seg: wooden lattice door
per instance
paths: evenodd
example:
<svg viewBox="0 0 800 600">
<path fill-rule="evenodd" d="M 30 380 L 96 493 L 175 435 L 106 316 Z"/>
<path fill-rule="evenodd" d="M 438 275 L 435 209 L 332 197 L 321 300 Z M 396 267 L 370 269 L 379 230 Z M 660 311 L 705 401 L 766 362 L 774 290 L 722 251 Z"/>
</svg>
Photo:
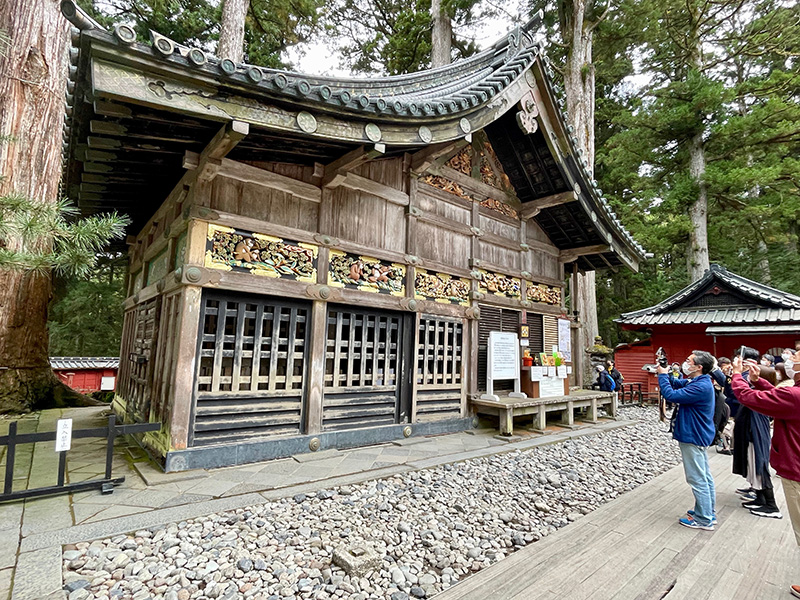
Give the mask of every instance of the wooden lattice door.
<svg viewBox="0 0 800 600">
<path fill-rule="evenodd" d="M 203 299 L 195 405 L 191 443 L 195 446 L 270 435 L 302 433 L 304 395 L 307 361 L 310 303 L 280 301 L 260 296 L 206 292 Z"/>
<path fill-rule="evenodd" d="M 160 313 L 160 297 L 156 297 L 140 304 L 133 310 L 131 328 L 130 352 L 127 357 L 129 363 L 127 367 L 128 379 L 126 405 L 126 420 L 133 422 L 148 422 L 149 418 L 153 376 L 153 360 L 155 355 Z"/>
<path fill-rule="evenodd" d="M 407 331 L 411 324 L 411 317 L 401 313 L 361 310 L 335 306 L 329 308 L 327 318 L 326 360 L 323 408 L 323 430 L 354 428 L 408 422 L 410 410 L 408 360 L 410 349 L 406 347 L 411 337 Z"/>
<path fill-rule="evenodd" d="M 463 347 L 464 341 L 463 324 L 461 320 L 435 316 L 422 315 L 419 322 L 416 368 L 416 422 L 423 422 L 449 418 L 458 418 L 461 414 L 462 399 L 464 395 L 464 372 Z"/>
</svg>

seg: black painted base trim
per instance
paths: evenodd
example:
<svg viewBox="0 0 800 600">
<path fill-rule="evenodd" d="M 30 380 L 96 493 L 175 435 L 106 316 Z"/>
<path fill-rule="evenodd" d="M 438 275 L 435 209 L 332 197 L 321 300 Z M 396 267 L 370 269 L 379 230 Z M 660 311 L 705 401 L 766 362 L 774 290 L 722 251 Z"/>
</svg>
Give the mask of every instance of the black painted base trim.
<svg viewBox="0 0 800 600">
<path fill-rule="evenodd" d="M 313 438 L 318 438 L 320 445 L 319 450 L 353 448 L 404 439 L 403 430 L 408 425 L 412 430 L 412 437 L 446 433 L 453 433 L 473 428 L 473 418 L 469 417 L 428 423 L 394 425 L 319 433 L 315 435 L 306 435 L 232 444 L 193 448 L 168 452 L 165 461 L 165 472 L 171 472 L 232 466 L 286 457 L 310 452 L 309 443 Z"/>
</svg>

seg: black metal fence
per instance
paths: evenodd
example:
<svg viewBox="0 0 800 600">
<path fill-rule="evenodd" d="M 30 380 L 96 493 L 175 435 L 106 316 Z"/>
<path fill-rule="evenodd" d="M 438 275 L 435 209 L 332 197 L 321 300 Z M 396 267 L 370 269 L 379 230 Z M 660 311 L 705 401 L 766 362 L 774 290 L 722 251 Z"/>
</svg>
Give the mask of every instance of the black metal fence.
<svg viewBox="0 0 800 600">
<path fill-rule="evenodd" d="M 19 444 L 56 441 L 57 432 L 26 433 L 17 434 L 17 421 L 10 422 L 8 435 L 0 436 L 0 446 L 7 446 L 4 484 L 3 491 L 0 495 L 0 502 L 93 489 L 100 489 L 103 494 L 113 493 L 113 487 L 125 481 L 124 477 L 112 478 L 112 463 L 115 438 L 122 435 L 158 431 L 161 427 L 160 423 L 117 425 L 115 416 L 108 416 L 108 424 L 104 427 L 76 430 L 72 431 L 71 438 L 107 438 L 105 473 L 103 478 L 74 483 L 65 483 L 67 450 L 59 452 L 57 485 L 16 491 L 12 490 L 16 449 Z"/>
</svg>

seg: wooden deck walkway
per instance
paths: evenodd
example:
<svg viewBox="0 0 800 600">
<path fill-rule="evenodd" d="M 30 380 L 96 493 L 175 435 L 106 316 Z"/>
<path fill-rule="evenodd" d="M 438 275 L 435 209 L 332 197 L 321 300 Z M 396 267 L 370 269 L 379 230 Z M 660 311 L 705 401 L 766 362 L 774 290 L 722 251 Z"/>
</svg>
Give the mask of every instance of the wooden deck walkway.
<svg viewBox="0 0 800 600">
<path fill-rule="evenodd" d="M 436 596 L 437 600 L 581 600 L 585 599 L 680 600 L 789 600 L 789 585 L 800 584 L 800 555 L 785 508 L 781 486 L 776 477 L 776 497 L 784 515 L 782 520 L 755 517 L 743 508 L 734 490 L 745 482 L 730 473 L 731 457 L 717 454 L 712 450 L 710 456 L 717 489 L 717 508 L 719 523 L 714 532 L 690 530 L 678 524 L 678 519 L 693 503 L 691 491 L 685 482 L 681 465 L 596 510 L 578 521 L 527 547 Z"/>
</svg>

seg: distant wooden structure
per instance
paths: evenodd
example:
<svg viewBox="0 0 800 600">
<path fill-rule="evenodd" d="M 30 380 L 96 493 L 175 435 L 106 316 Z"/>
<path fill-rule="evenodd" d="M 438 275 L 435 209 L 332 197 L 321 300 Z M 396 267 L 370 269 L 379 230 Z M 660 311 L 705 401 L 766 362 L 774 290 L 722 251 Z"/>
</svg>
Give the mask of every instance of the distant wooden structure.
<svg viewBox="0 0 800 600">
<path fill-rule="evenodd" d="M 119 358 L 113 357 L 50 357 L 50 363 L 51 367 L 58 378 L 69 387 L 84 394 L 96 392 L 111 392 L 115 390 L 119 362 Z"/>
<path fill-rule="evenodd" d="M 636 268 L 645 253 L 621 225 L 591 178 L 551 87 L 547 61 L 529 33 L 536 23 L 517 29 L 481 54 L 446 67 L 405 76 L 362 79 L 316 77 L 222 60 L 154 33 L 150 44 L 137 43 L 129 26 L 104 31 L 68 0 L 61 5 L 75 28 L 66 137 L 66 189 L 85 214 L 115 209 L 131 214 L 137 234 L 128 238 L 130 265 L 116 411 L 130 420 L 163 422 L 162 432 L 145 436 L 144 442 L 170 470 L 244 463 L 316 449 L 376 443 L 403 436 L 458 430 L 471 426 L 471 401 L 485 386 L 485 344 L 491 330 L 519 332 L 522 321 L 530 327 L 530 348 L 538 353 L 557 343 L 556 316 L 564 314 L 564 274 L 600 268 Z"/>
<path fill-rule="evenodd" d="M 742 345 L 751 346 L 763 353 L 771 353 L 779 357 L 784 348 L 795 348 L 800 342 L 800 297 L 745 278 L 713 263 L 703 277 L 657 305 L 639 310 L 622 314 L 616 321 L 623 329 L 644 332 L 643 340 L 615 348 L 616 365 L 625 378 L 626 383 L 643 383 L 642 390 L 654 395 L 657 389 L 656 377 L 641 370 L 643 365 L 656 363 L 655 353 L 659 346 L 664 348 L 670 361 L 681 363 L 694 350 L 705 350 L 716 356 L 732 357 L 734 351 Z"/>
</svg>

